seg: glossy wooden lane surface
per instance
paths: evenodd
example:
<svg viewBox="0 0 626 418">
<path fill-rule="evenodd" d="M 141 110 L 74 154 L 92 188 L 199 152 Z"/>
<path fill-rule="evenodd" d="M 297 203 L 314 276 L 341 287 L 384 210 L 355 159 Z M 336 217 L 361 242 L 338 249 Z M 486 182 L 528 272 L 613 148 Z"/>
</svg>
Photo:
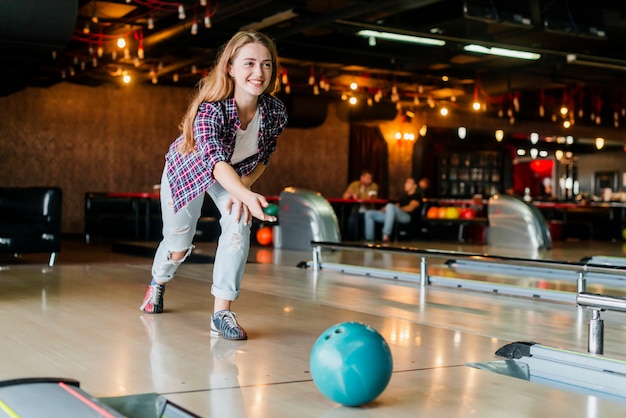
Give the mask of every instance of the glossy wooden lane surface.
<svg viewBox="0 0 626 418">
<path fill-rule="evenodd" d="M 232 342 L 209 337 L 211 264 L 185 264 L 165 293 L 165 314 L 148 316 L 138 310 L 149 275 L 149 260 L 106 264 L 59 265 L 53 268 L 31 264 L 9 265 L 0 269 L 0 379 L 40 376 L 57 376 L 78 379 L 86 392 L 99 397 L 156 392 L 203 416 L 246 417 L 281 417 L 442 416 L 451 417 L 550 416 L 623 417 L 624 405 L 593 397 L 568 392 L 468 367 L 465 363 L 495 360 L 494 352 L 509 341 L 526 340 L 582 352 L 586 350 L 586 323 L 589 313 L 576 306 L 451 289 L 428 287 L 424 293 L 415 283 L 352 276 L 335 272 L 296 268 L 294 262 L 309 257 L 306 253 L 283 251 L 271 252 L 271 264 L 249 263 L 240 300 L 232 306 L 251 337 L 247 342 Z M 342 408 L 322 396 L 310 378 L 308 359 L 313 342 L 327 327 L 342 321 L 362 321 L 378 329 L 390 345 L 394 360 L 394 373 L 387 389 L 375 402 L 359 408 Z M 626 341 L 626 318 L 623 314 L 606 312 L 605 349 L 607 356 L 622 358 Z M 412 260 L 360 254 L 333 254 L 334 258 L 361 263 L 369 262 L 413 268 Z M 258 256 L 259 249 L 252 250 L 251 260 Z M 208 246 L 197 251 L 212 251 Z"/>
</svg>

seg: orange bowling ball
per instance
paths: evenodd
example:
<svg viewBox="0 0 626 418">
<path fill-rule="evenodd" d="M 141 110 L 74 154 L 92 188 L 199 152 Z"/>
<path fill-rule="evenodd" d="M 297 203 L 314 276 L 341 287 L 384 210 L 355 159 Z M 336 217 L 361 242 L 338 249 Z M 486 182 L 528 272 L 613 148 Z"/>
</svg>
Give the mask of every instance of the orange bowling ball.
<svg viewBox="0 0 626 418">
<path fill-rule="evenodd" d="M 268 246 L 272 244 L 273 242 L 273 228 L 269 226 L 265 226 L 260 228 L 259 228 L 256 234 L 257 242 L 262 245 L 264 246 Z"/>
<path fill-rule="evenodd" d="M 446 217 L 447 211 L 447 207 L 439 207 L 438 210 L 438 218 L 443 219 L 447 218 Z"/>
<path fill-rule="evenodd" d="M 438 207 L 432 206 L 434 207 L 430 207 L 427 212 L 426 217 L 430 219 L 433 219 L 438 217 Z"/>
</svg>

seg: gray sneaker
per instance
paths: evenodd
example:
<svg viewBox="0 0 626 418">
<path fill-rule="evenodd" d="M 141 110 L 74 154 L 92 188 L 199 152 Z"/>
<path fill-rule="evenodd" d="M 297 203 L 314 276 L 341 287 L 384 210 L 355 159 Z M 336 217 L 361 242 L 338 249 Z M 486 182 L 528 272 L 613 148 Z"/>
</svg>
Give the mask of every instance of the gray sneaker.
<svg viewBox="0 0 626 418">
<path fill-rule="evenodd" d="M 234 312 L 227 310 L 222 310 L 213 314 L 211 319 L 211 333 L 216 336 L 231 340 L 247 340 L 247 335 L 244 329 L 236 322 L 236 315 Z"/>
</svg>

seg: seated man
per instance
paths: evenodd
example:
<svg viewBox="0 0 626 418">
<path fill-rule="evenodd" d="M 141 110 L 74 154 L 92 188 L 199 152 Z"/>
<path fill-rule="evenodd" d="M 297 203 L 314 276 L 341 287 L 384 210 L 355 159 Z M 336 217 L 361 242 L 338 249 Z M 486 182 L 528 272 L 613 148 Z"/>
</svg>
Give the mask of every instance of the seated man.
<svg viewBox="0 0 626 418">
<path fill-rule="evenodd" d="M 364 220 L 365 222 L 365 239 L 370 242 L 374 240 L 375 232 L 375 223 L 383 223 L 382 236 L 383 234 L 383 242 L 389 242 L 390 238 L 395 222 L 402 223 L 410 223 L 413 212 L 419 210 L 423 195 L 423 189 L 418 190 L 418 186 L 413 178 L 406 178 L 404 185 L 405 195 L 400 198 L 397 203 L 389 203 L 379 210 L 369 210 L 365 212 Z"/>
<path fill-rule="evenodd" d="M 343 199 L 365 200 L 369 200 L 377 198 L 378 192 L 378 185 L 373 180 L 373 172 L 367 169 L 365 169 L 361 172 L 359 180 L 354 181 L 349 184 L 343 195 Z M 349 216 L 346 234 L 346 238 L 349 240 L 358 240 L 359 236 L 358 231 L 360 226 L 363 222 L 363 215 L 367 209 L 373 209 L 373 205 L 359 204 L 353 208 Z"/>
</svg>

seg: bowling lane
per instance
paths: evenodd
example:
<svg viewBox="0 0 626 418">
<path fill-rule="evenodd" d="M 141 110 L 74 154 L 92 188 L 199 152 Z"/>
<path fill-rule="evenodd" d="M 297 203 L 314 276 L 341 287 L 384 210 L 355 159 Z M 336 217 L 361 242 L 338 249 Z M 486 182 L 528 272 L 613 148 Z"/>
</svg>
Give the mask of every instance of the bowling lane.
<svg viewBox="0 0 626 418">
<path fill-rule="evenodd" d="M 517 417 L 601 417 L 606 418 L 623 417 L 623 406 L 609 401 L 568 392 L 464 366 L 437 368 L 394 373 L 387 388 L 377 400 L 363 407 L 355 408 L 340 406 L 323 397 L 312 382 L 296 382 L 286 385 L 268 385 L 248 387 L 237 387 L 216 391 L 167 395 L 168 399 L 182 405 L 188 405 L 203 416 L 226 416 L 255 418 L 292 416 L 333 418 L 368 417 L 422 417 L 437 416 L 449 418 L 463 418 L 471 416 L 486 418 Z"/>
<path fill-rule="evenodd" d="M 77 379 L 85 391 L 99 397 L 159 392 L 186 409 L 210 417 L 218 411 L 229 416 L 295 416 L 330 416 L 359 413 L 381 416 L 406 416 L 420 411 L 440 413 L 444 416 L 502 416 L 503 411 L 520 410 L 519 416 L 538 416 L 540 411 L 585 411 L 587 417 L 611 416 L 612 410 L 623 410 L 623 405 L 553 389 L 464 366 L 468 363 L 492 361 L 496 349 L 513 340 L 531 340 L 547 345 L 582 351 L 586 348 L 586 314 L 573 306 L 451 289 L 429 288 L 422 292 L 418 284 L 347 275 L 331 271 L 318 271 L 274 264 L 248 264 L 240 300 L 232 306 L 251 336 L 249 341 L 232 342 L 209 337 L 211 264 L 184 264 L 165 294 L 165 314 L 145 316 L 138 309 L 149 275 L 149 263 L 140 265 L 66 266 L 45 269 L 35 266 L 16 266 L 0 270 L 0 331 L 4 337 L 0 342 L 0 379 L 40 376 L 59 376 Z M 308 361 L 311 347 L 321 332 L 333 324 L 345 321 L 362 321 L 377 329 L 389 343 L 394 359 L 394 372 L 390 385 L 377 402 L 358 409 L 342 408 L 325 399 L 316 389 L 310 376 Z M 606 355 L 620 354 L 626 341 L 623 316 L 606 314 Z M 227 414 L 226 405 L 233 405 L 234 414 Z"/>
</svg>

